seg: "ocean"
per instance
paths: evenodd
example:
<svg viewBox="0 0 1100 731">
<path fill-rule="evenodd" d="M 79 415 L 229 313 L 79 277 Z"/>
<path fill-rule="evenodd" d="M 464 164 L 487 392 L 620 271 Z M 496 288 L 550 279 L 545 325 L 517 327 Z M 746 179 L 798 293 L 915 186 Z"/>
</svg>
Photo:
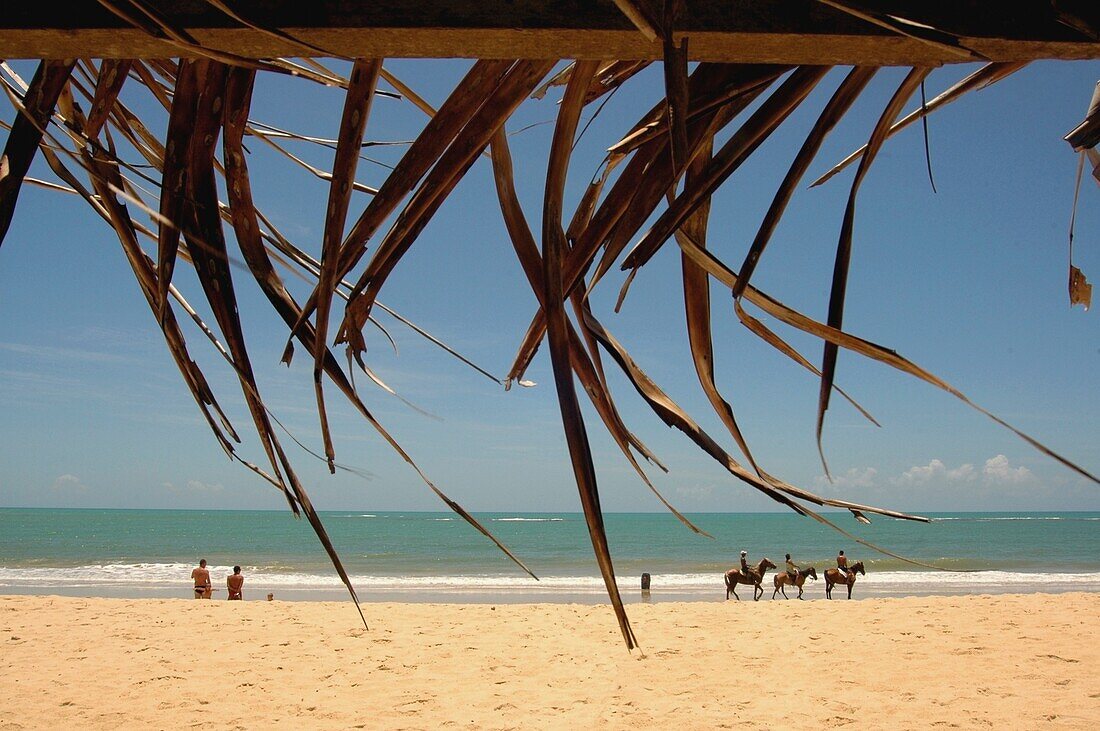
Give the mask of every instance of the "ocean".
<svg viewBox="0 0 1100 731">
<path fill-rule="evenodd" d="M 765 555 L 781 566 L 788 551 L 801 566 L 832 567 L 837 550 L 865 563 L 867 575 L 858 577 L 852 598 L 972 593 L 1100 591 L 1100 513 L 933 513 L 930 525 L 877 517 L 872 525 L 861 526 L 845 514 L 832 515 L 845 530 L 892 551 L 951 571 L 924 569 L 878 553 L 810 520 L 787 513 L 694 514 L 688 517 L 715 538 L 697 536 L 668 514 L 606 514 L 605 521 L 617 578 L 626 601 L 725 600 L 722 575 L 746 549 L 753 564 Z M 245 599 L 261 599 L 271 592 L 279 599 L 346 600 L 348 596 L 307 522 L 278 511 L 103 510 L 0 508 L 0 593 L 132 597 L 191 597 L 190 571 L 202 557 L 208 559 L 218 598 L 225 598 L 225 577 L 237 563 L 246 575 Z M 606 594 L 594 560 L 583 515 L 575 513 L 483 513 L 476 516 L 540 578 L 533 581 L 479 533 L 452 513 L 331 511 L 321 515 L 362 601 L 505 602 L 605 602 Z M 806 599 L 824 599 L 824 580 L 806 582 Z M 651 592 L 645 597 L 639 590 L 641 573 L 651 574 Z M 751 597 L 751 587 L 740 587 L 741 598 Z M 773 593 L 769 574 L 764 599 Z"/>
</svg>

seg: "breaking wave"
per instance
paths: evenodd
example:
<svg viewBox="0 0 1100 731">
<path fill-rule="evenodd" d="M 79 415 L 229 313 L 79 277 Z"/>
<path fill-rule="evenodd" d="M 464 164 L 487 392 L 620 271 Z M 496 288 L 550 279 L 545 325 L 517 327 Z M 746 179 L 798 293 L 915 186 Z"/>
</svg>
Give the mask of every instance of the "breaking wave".
<svg viewBox="0 0 1100 731">
<path fill-rule="evenodd" d="M 958 572 L 884 571 L 858 577 L 856 593 L 865 596 L 907 594 L 1028 592 L 1076 590 L 1081 591 L 1100 591 L 1100 572 L 1070 573 L 1037 573 L 994 571 Z M 146 589 L 189 588 L 192 565 L 180 563 L 139 563 L 90 565 L 60 568 L 48 567 L 0 568 L 0 586 L 47 590 L 53 588 L 84 588 L 92 594 L 97 587 Z M 525 576 L 509 575 L 451 575 L 409 576 L 351 575 L 354 585 L 361 591 L 411 592 L 424 589 L 455 594 L 472 593 L 519 593 L 545 595 L 560 593 L 603 595 L 604 581 L 598 576 L 543 576 L 537 582 Z M 343 584 L 335 574 L 318 574 L 245 567 L 248 586 L 254 590 L 276 588 L 314 590 L 339 588 Z M 724 591 L 721 573 L 652 574 L 652 591 L 712 597 Z M 209 566 L 215 587 L 233 570 L 228 566 Z M 616 582 L 625 590 L 638 589 L 638 576 L 619 576 Z M 824 581 L 807 583 L 808 591 L 823 592 Z M 771 589 L 770 575 L 764 584 Z"/>
</svg>

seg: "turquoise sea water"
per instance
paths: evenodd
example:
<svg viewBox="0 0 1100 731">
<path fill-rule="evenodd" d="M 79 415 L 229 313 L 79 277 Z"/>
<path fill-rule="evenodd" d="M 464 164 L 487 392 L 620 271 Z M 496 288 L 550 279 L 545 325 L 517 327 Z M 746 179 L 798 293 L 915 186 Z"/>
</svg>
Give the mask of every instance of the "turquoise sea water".
<svg viewBox="0 0 1100 731">
<path fill-rule="evenodd" d="M 608 514 L 605 520 L 618 580 L 629 600 L 637 600 L 640 573 L 652 574 L 653 599 L 724 599 L 721 574 L 736 563 L 740 549 L 748 550 L 752 562 L 766 555 L 779 565 L 787 551 L 803 566 L 832 567 L 838 548 L 867 565 L 867 575 L 858 579 L 855 596 L 1087 590 L 1100 592 L 1100 513 L 934 514 L 931 525 L 878 518 L 871 526 L 861 526 L 845 515 L 833 516 L 847 531 L 896 553 L 956 571 L 935 573 L 877 553 L 825 527 L 790 514 L 698 514 L 689 517 L 715 538 L 697 536 L 668 514 Z M 281 598 L 343 598 L 341 584 L 308 524 L 280 511 L 255 511 L 0 509 L 0 593 L 59 593 L 98 596 L 190 596 L 189 574 L 200 557 L 208 559 L 218 587 L 234 563 L 244 567 L 247 599 L 274 592 Z M 370 513 L 363 511 L 333 511 L 321 515 L 363 599 L 447 601 L 601 601 L 605 595 L 581 514 L 487 513 L 476 516 L 540 577 L 532 581 L 481 535 L 451 513 Z M 809 597 L 823 597 L 823 581 L 807 587 Z"/>
</svg>

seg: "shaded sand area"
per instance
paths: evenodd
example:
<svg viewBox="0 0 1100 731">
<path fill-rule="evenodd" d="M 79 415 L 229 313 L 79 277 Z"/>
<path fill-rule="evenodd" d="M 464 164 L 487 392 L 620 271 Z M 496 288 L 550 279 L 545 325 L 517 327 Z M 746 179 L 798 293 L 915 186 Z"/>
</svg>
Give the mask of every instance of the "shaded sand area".
<svg viewBox="0 0 1100 731">
<path fill-rule="evenodd" d="M 89 599 L 0 595 L 0 729 L 77 728 L 403 728 L 725 727 L 982 728 L 1095 728 L 1100 706 L 1100 594 L 1074 593 L 797 602 L 700 602 L 633 605 L 629 611 L 643 651 L 627 652 L 608 606 L 364 604 L 371 631 L 364 631 L 351 603 Z"/>
</svg>

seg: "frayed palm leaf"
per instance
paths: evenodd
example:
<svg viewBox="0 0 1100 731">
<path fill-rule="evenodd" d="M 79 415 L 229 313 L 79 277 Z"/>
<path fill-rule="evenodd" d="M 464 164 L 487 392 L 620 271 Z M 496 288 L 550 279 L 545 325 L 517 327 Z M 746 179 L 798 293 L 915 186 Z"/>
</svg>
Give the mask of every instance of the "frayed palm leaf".
<svg viewBox="0 0 1100 731">
<path fill-rule="evenodd" d="M 74 65 L 73 61 L 43 61 L 39 65 L 22 104 L 20 112 L 11 126 L 0 162 L 0 245 L 2 245 L 13 216 L 20 189 L 42 137 L 45 128 L 59 97 L 66 85 Z"/>
<path fill-rule="evenodd" d="M 596 477 L 583 418 L 576 396 L 570 352 L 573 347 L 569 337 L 561 272 L 566 243 L 562 221 L 562 202 L 569 156 L 588 84 L 596 69 L 595 62 L 578 62 L 566 91 L 559 113 L 550 154 L 543 206 L 543 276 L 545 291 L 543 307 L 547 315 L 549 349 L 566 439 L 592 546 L 627 647 L 633 649 L 637 644 L 618 590 L 604 524 Z"/>
<path fill-rule="evenodd" d="M 92 62 L 45 62 L 29 85 L 0 61 L 0 81 L 17 111 L 0 163 L 0 243 L 36 148 L 60 180 L 112 226 L 190 392 L 224 450 L 284 494 L 292 510 L 304 512 L 353 598 L 358 599 L 324 527 L 274 433 L 278 419 L 264 405 L 248 357 L 230 269 L 247 269 L 291 332 L 283 360 L 289 361 L 295 341 L 312 356 L 326 462 L 335 469 L 321 385 L 327 377 L 437 496 L 529 573 L 527 568 L 459 504 L 440 491 L 374 416 L 329 348 L 329 312 L 337 298 L 347 299 L 335 341 L 349 341 L 349 373 L 354 361 L 386 390 L 364 361 L 364 328 L 376 307 L 401 318 L 377 301 L 379 290 L 445 200 L 479 158 L 491 157 L 503 217 L 517 257 L 540 304 L 504 380 L 492 375 L 421 329 L 416 330 L 504 387 L 521 379 L 543 339 L 547 338 L 568 446 L 594 551 L 627 646 L 636 642 L 616 587 L 595 472 L 573 378 L 580 382 L 616 445 L 658 499 L 690 528 L 702 532 L 664 500 L 640 466 L 636 453 L 666 469 L 625 424 L 614 402 L 600 351 L 605 351 L 660 419 L 680 430 L 738 480 L 792 510 L 879 551 L 897 556 L 844 531 L 809 506 L 843 508 L 862 524 L 870 513 L 915 520 L 925 518 L 814 494 L 771 474 L 755 461 L 729 403 L 715 383 L 710 278 L 731 290 L 736 317 L 751 333 L 820 378 L 818 438 L 832 391 L 852 400 L 833 383 L 837 353 L 842 348 L 879 361 L 950 393 L 1088 479 L 1097 477 L 969 401 L 960 391 L 893 351 L 845 332 L 842 321 L 856 193 L 887 137 L 964 94 L 1008 76 L 1024 64 L 1013 60 L 986 65 L 896 123 L 903 103 L 928 72 L 914 69 L 882 113 L 868 144 L 828 172 L 819 182 L 860 159 L 842 225 L 829 314 L 824 323 L 787 307 L 750 283 L 759 260 L 824 138 L 847 113 L 876 70 L 854 67 L 822 111 L 771 202 L 738 272 L 707 248 L 708 208 L 715 192 L 800 107 L 829 69 L 823 66 L 703 62 L 688 75 L 690 40 L 678 28 L 679 1 L 616 0 L 622 27 L 634 26 L 664 58 L 665 93 L 612 148 L 571 215 L 565 216 L 564 191 L 582 111 L 648 66 L 649 60 L 577 61 L 554 74 L 552 61 L 478 61 L 437 110 L 375 60 L 356 63 L 347 79 L 316 60 L 320 47 L 262 23 L 234 5 L 216 0 L 207 3 L 235 21 L 304 54 L 302 61 L 248 58 L 202 45 L 157 4 L 142 0 L 100 0 L 100 4 L 132 25 L 180 50 L 186 59 L 140 59 Z M 620 302 L 635 274 L 671 238 L 681 250 L 688 340 L 701 389 L 750 466 L 741 465 L 645 374 L 594 313 L 590 293 L 619 265 L 629 272 Z M 316 258 L 285 239 L 253 201 L 243 140 L 249 133 L 330 185 L 322 247 Z M 336 141 L 309 138 L 247 119 L 257 70 L 288 75 L 346 90 L 344 118 Z M 552 142 L 542 210 L 541 241 L 532 235 L 517 196 L 504 126 L 523 99 L 566 84 Z M 430 118 L 376 191 L 354 180 L 370 101 L 381 78 Z M 262 468 L 236 454 L 238 437 L 190 354 L 169 299 L 184 309 L 238 377 L 269 465 Z M 845 0 L 822 0 L 825 5 L 918 42 L 941 58 L 974 58 L 959 36 L 912 11 L 887 13 Z M 221 337 L 200 318 L 171 281 L 177 261 L 193 264 Z M 781 323 L 826 343 L 820 371 L 773 329 L 745 310 L 750 303 Z M 169 115 L 164 135 L 154 134 L 119 96 L 143 88 Z M 332 172 L 313 167 L 278 144 L 288 138 L 336 147 Z M 303 306 L 290 295 L 275 265 L 316 284 Z M 1070 255 L 1070 301 L 1088 301 L 1089 287 Z M 375 193 L 344 236 L 353 190 Z M 362 271 L 356 271 L 378 229 L 395 213 L 396 221 Z M 229 254 L 221 221 L 231 222 L 244 263 Z M 1083 33 L 1091 27 L 1077 15 L 1059 10 L 1055 19 Z M 713 138 L 759 101 L 714 153 Z M 129 218 L 127 202 L 150 217 L 151 227 Z M 114 146 L 116 136 L 140 159 L 126 161 Z M 139 247 L 139 235 L 154 239 L 156 259 Z M 218 175 L 224 175 L 229 202 L 217 200 Z M 624 251 L 649 222 L 653 223 L 622 262 Z M 68 166 L 88 172 L 90 190 Z M 213 150 L 220 131 L 224 132 L 221 160 Z M 49 134 L 51 115 L 61 134 Z"/>
<path fill-rule="evenodd" d="M 891 125 L 909 98 L 916 90 L 931 70 L 926 68 L 914 68 L 906 76 L 885 108 L 872 133 L 851 188 L 843 219 L 834 268 L 828 310 L 828 325 L 837 330 L 842 330 L 846 288 L 851 254 L 856 199 L 859 188 L 876 155 L 886 139 Z M 816 429 L 818 449 L 826 476 L 831 479 L 822 447 L 822 430 L 825 413 L 828 408 L 836 366 L 838 348 L 836 344 L 826 340 L 824 347 Z"/>
</svg>

